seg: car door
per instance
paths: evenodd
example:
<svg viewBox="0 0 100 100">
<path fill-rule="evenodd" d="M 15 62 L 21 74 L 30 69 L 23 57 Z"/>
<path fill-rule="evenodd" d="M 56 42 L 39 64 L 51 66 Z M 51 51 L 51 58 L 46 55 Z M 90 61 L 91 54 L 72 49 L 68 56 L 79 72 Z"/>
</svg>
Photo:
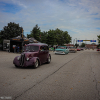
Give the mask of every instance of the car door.
<svg viewBox="0 0 100 100">
<path fill-rule="evenodd" d="M 44 64 L 45 59 L 45 55 L 44 46 L 41 46 L 40 49 L 39 54 L 39 58 L 42 64 L 43 62 Z"/>
<path fill-rule="evenodd" d="M 47 57 L 48 57 L 49 50 L 48 46 L 44 46 L 45 54 L 45 61 L 47 61 Z"/>
</svg>

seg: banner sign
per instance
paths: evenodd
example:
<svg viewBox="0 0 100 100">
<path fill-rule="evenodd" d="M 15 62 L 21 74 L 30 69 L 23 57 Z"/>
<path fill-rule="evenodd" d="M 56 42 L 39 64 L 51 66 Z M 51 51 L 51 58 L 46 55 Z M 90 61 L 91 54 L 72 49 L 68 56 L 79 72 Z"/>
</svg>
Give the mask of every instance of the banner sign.
<svg viewBox="0 0 100 100">
<path fill-rule="evenodd" d="M 82 40 L 85 41 L 91 41 L 89 40 Z"/>
<path fill-rule="evenodd" d="M 96 40 L 90 40 L 90 42 L 96 42 Z"/>
<path fill-rule="evenodd" d="M 96 42 L 96 40 L 77 40 L 77 42 L 81 42 L 85 41 Z"/>
<path fill-rule="evenodd" d="M 83 42 L 83 40 L 77 40 L 77 42 Z"/>
</svg>

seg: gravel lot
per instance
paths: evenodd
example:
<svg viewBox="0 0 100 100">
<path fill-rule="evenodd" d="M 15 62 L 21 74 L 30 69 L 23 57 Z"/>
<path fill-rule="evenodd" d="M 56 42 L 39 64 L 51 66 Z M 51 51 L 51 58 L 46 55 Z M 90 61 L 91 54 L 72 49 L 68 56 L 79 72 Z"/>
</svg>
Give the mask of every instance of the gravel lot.
<svg viewBox="0 0 100 100">
<path fill-rule="evenodd" d="M 14 57 L 19 55 L 21 54 L 13 53 L 7 53 L 9 52 L 0 51 L 0 96 L 0 100 L 100 100 L 100 52 L 98 52 L 95 50 L 86 50 L 84 51 L 79 51 L 76 53 L 70 53 L 66 55 L 55 55 L 54 52 L 50 52 L 52 59 L 51 63 L 49 64 L 44 64 L 40 66 L 36 69 L 30 68 L 15 68 L 13 64 L 13 61 Z"/>
</svg>

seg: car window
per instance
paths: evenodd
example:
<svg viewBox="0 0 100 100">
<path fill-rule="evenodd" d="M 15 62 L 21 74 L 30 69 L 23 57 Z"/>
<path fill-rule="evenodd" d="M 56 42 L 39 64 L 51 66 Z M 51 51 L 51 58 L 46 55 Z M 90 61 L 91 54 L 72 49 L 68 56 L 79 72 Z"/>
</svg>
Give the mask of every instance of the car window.
<svg viewBox="0 0 100 100">
<path fill-rule="evenodd" d="M 59 45 L 57 49 L 66 49 L 66 47 L 60 46 Z"/>
<path fill-rule="evenodd" d="M 32 52 L 40 50 L 39 49 L 39 47 L 37 46 L 26 46 L 25 49 L 25 51 L 32 51 Z"/>
<path fill-rule="evenodd" d="M 41 46 L 40 49 L 41 51 L 48 50 L 49 50 L 48 46 Z"/>
<path fill-rule="evenodd" d="M 49 50 L 48 46 L 44 46 L 44 50 Z"/>
<path fill-rule="evenodd" d="M 44 51 L 44 46 L 41 46 L 40 49 L 42 51 Z"/>
<path fill-rule="evenodd" d="M 47 45 L 47 50 L 49 50 L 49 47 Z"/>
<path fill-rule="evenodd" d="M 44 46 L 44 50 L 47 50 L 46 46 Z"/>
</svg>

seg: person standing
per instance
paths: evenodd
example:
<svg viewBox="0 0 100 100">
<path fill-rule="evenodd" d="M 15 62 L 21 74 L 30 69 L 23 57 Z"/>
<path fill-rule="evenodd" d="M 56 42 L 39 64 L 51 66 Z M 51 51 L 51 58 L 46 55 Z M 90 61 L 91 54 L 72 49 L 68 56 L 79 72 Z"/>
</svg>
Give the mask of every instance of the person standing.
<svg viewBox="0 0 100 100">
<path fill-rule="evenodd" d="M 55 45 L 54 47 L 54 52 L 55 50 Z"/>
<path fill-rule="evenodd" d="M 17 49 L 17 53 L 19 53 L 20 48 L 18 44 Z"/>
<path fill-rule="evenodd" d="M 16 51 L 16 45 L 13 45 L 13 53 L 17 52 Z"/>
</svg>

